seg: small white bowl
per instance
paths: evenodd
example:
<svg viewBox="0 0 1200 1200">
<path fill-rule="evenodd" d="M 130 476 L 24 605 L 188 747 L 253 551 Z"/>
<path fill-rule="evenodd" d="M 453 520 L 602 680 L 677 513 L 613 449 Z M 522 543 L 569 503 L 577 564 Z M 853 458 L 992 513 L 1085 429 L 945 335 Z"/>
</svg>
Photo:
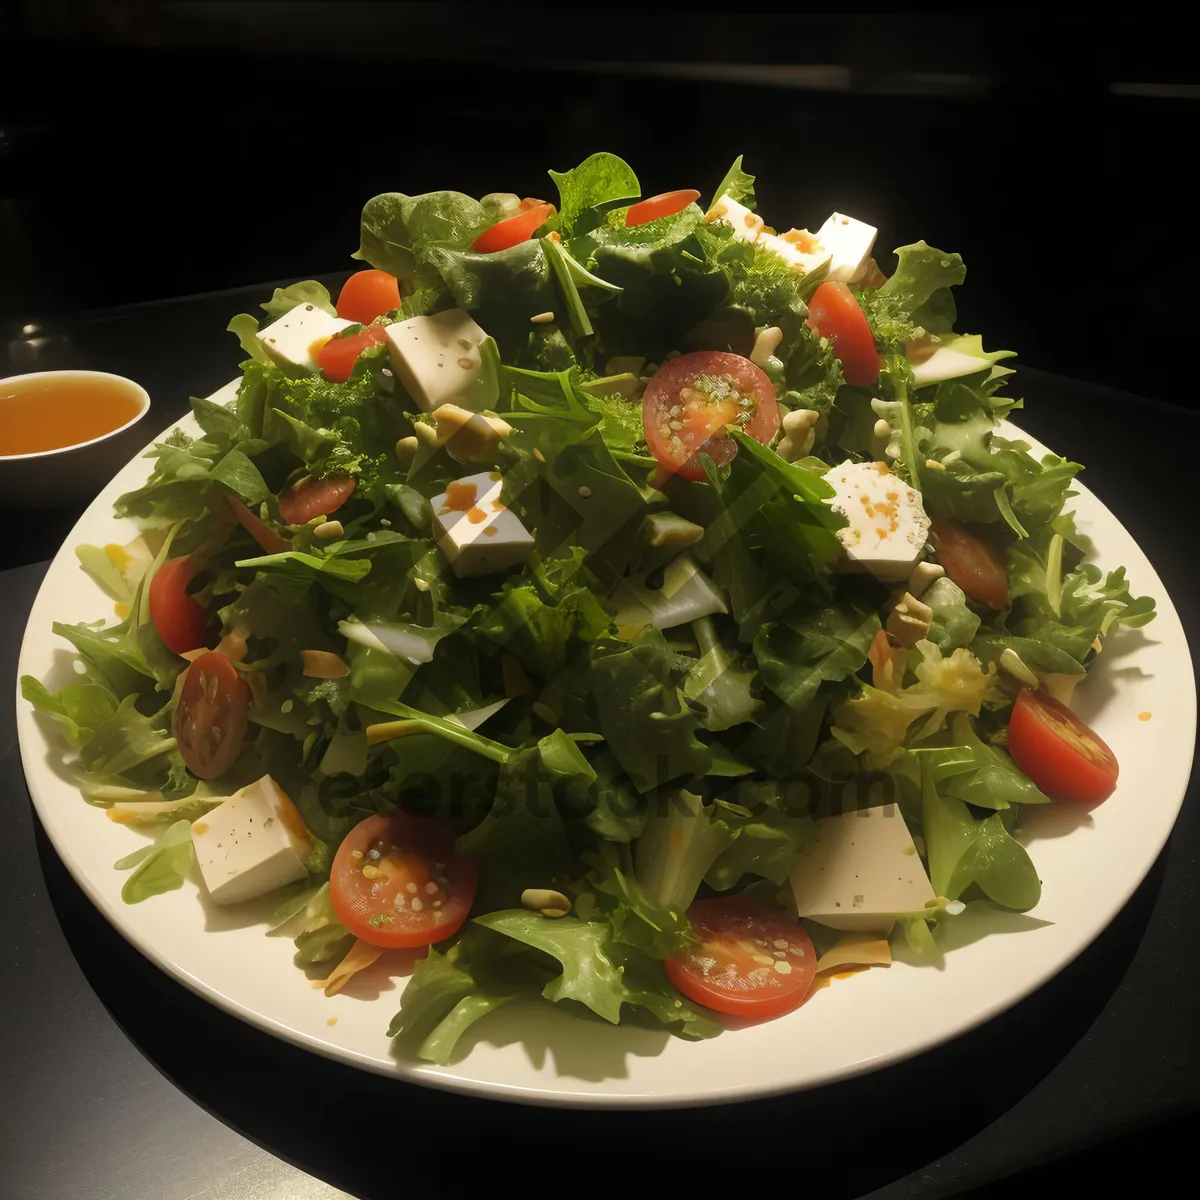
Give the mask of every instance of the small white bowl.
<svg viewBox="0 0 1200 1200">
<path fill-rule="evenodd" d="M 150 408 L 150 397 L 144 388 L 130 379 L 105 372 L 81 370 L 59 370 L 18 375 L 0 379 L 0 422 L 6 421 L 4 391 L 8 386 L 34 380 L 46 383 L 102 379 L 122 386 L 137 401 L 138 410 L 132 418 L 116 429 L 85 442 L 55 449 L 16 455 L 0 455 L 0 504 L 9 512 L 24 510 L 73 507 L 91 499 L 142 446 L 144 437 L 137 427 Z"/>
</svg>

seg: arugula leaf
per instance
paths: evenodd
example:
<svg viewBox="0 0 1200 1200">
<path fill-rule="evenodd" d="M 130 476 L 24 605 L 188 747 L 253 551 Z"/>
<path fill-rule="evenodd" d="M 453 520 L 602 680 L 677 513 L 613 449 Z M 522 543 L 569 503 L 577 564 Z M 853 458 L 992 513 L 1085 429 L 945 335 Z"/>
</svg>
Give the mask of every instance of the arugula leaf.
<svg viewBox="0 0 1200 1200">
<path fill-rule="evenodd" d="M 951 724 L 951 741 L 947 746 L 916 751 L 940 794 L 979 807 L 1004 811 L 1013 803 L 1029 804 L 1049 803 L 1049 799 L 1015 765 L 1006 753 L 981 741 L 966 714 L 957 714 Z"/>
<path fill-rule="evenodd" d="M 756 201 L 755 192 L 755 176 L 746 173 L 742 168 L 743 156 L 739 154 L 716 190 L 709 208 L 713 207 L 719 200 L 725 196 L 751 209 L 755 208 Z"/>
<path fill-rule="evenodd" d="M 811 704 L 822 682 L 838 682 L 858 672 L 866 662 L 871 642 L 881 626 L 876 612 L 862 609 L 844 598 L 833 604 L 819 596 L 796 603 L 777 623 L 755 637 L 754 650 L 764 684 L 792 709 L 803 710 Z"/>
<path fill-rule="evenodd" d="M 702 724 L 678 689 L 682 678 L 660 632 L 649 626 L 628 643 L 602 638 L 593 643 L 588 678 L 599 726 L 611 750 L 639 791 L 646 792 L 682 777 L 706 773 L 712 756 L 696 735 Z"/>
<path fill-rule="evenodd" d="M 618 156 L 603 151 L 587 157 L 579 166 L 562 173 L 551 170 L 548 172 L 559 191 L 559 228 L 564 237 L 569 237 L 584 210 L 609 201 L 637 198 L 640 194 L 640 185 L 632 169 Z"/>
<path fill-rule="evenodd" d="M 191 822 L 181 819 L 170 825 L 152 845 L 123 858 L 114 865 L 119 870 L 135 869 L 122 888 L 122 899 L 129 904 L 139 903 L 149 898 L 181 887 L 194 861 Z"/>
<path fill-rule="evenodd" d="M 962 801 L 939 794 L 929 769 L 922 772 L 922 830 L 926 846 L 932 886 L 937 895 L 956 901 L 973 884 L 999 905 L 1024 912 L 1036 905 L 1040 897 L 1041 887 L 1036 870 L 1023 847 L 1010 836 L 999 813 L 977 822 Z"/>
<path fill-rule="evenodd" d="M 736 805 L 723 818 L 733 835 L 733 842 L 714 862 L 705 875 L 705 882 L 716 890 L 725 891 L 738 885 L 747 876 L 764 878 L 775 884 L 784 883 L 798 854 L 812 836 L 813 821 L 806 812 L 798 811 L 798 800 L 807 801 L 807 794 L 792 784 L 778 781 L 744 780 L 727 797 Z"/>
</svg>

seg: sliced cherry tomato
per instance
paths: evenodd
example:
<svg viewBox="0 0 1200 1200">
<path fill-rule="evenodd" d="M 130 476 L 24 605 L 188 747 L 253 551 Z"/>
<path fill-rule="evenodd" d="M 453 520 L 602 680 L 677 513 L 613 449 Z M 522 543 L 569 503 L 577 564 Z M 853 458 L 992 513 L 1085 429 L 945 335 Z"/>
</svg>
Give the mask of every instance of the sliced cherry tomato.
<svg viewBox="0 0 1200 1200">
<path fill-rule="evenodd" d="M 961 523 L 951 518 L 934 515 L 931 519 L 931 534 L 938 561 L 945 569 L 950 579 L 972 598 L 995 609 L 1007 607 L 1009 587 L 1007 571 L 1003 558 L 995 548 L 971 532 Z"/>
<path fill-rule="evenodd" d="M 837 356 L 841 360 L 846 381 L 856 386 L 870 387 L 878 381 L 881 365 L 871 329 L 856 298 L 845 283 L 828 281 L 819 285 L 809 303 L 808 324 L 821 336 L 829 339 Z"/>
<path fill-rule="evenodd" d="M 363 819 L 343 840 L 334 859 L 330 881 L 330 901 L 339 919 L 353 935 L 371 944 L 390 948 L 426 946 L 456 933 L 466 919 L 475 896 L 477 881 L 476 859 L 455 854 L 453 829 L 439 821 L 398 811 L 391 816 L 379 815 Z"/>
<path fill-rule="evenodd" d="M 290 525 L 302 525 L 318 516 L 329 516 L 343 506 L 354 493 L 357 483 L 355 478 L 345 475 L 331 475 L 320 479 L 306 477 L 285 489 L 278 497 L 278 506 L 281 520 Z"/>
<path fill-rule="evenodd" d="M 812 942 L 802 928 L 753 900 L 741 896 L 696 901 L 687 912 L 699 945 L 664 964 L 671 982 L 688 998 L 715 1011 L 753 1018 L 778 1016 L 798 1006 L 808 993 L 816 971 L 817 957 Z"/>
<path fill-rule="evenodd" d="M 164 561 L 151 579 L 149 590 L 149 606 L 152 622 L 162 641 L 172 653 L 181 654 L 205 645 L 206 612 L 203 608 L 186 590 L 194 574 L 194 565 L 189 555 Z"/>
<path fill-rule="evenodd" d="M 229 770 L 239 756 L 246 735 L 249 689 L 231 660 L 222 654 L 210 650 L 196 658 L 188 667 L 172 718 L 172 731 L 185 764 L 191 773 L 201 779 L 214 779 Z"/>
<path fill-rule="evenodd" d="M 345 320 L 367 325 L 378 317 L 399 308 L 401 303 L 398 280 L 395 276 L 381 270 L 368 269 L 354 273 L 345 283 L 339 295 L 336 307 L 338 316 Z"/>
<path fill-rule="evenodd" d="M 470 249 L 477 253 L 492 253 L 506 249 L 528 240 L 533 234 L 555 211 L 554 205 L 544 202 L 524 207 L 527 202 L 522 201 L 522 211 L 491 226 L 478 237 Z"/>
<path fill-rule="evenodd" d="M 657 195 L 638 202 L 627 210 L 625 223 L 627 227 L 635 227 L 668 216 L 677 214 L 700 197 L 699 191 L 691 189 L 682 189 Z"/>
<path fill-rule="evenodd" d="M 350 376 L 355 364 L 362 353 L 373 346 L 383 343 L 387 338 L 386 326 L 366 325 L 359 332 L 345 336 L 335 336 L 326 341 L 318 353 L 318 363 L 326 378 L 334 382 L 345 382 Z"/>
<path fill-rule="evenodd" d="M 227 494 L 226 499 L 229 506 L 237 520 L 259 545 L 266 554 L 281 553 L 290 549 L 290 543 L 278 534 L 254 513 L 238 498 Z"/>
<path fill-rule="evenodd" d="M 647 383 L 643 398 L 643 425 L 649 449 L 664 469 L 696 482 L 706 479 L 699 455 L 706 452 L 718 466 L 730 462 L 737 452 L 737 443 L 724 432 L 725 425 L 737 425 L 766 445 L 780 428 L 780 416 L 773 385 L 764 371 L 745 357 L 723 351 L 700 351 L 668 360 Z"/>
<path fill-rule="evenodd" d="M 1108 798 L 1116 788 L 1119 771 L 1117 759 L 1107 744 L 1066 706 L 1043 692 L 1023 689 L 1015 702 L 1008 729 L 1008 747 L 1013 761 L 1044 793 L 1054 799 L 1077 800 L 1090 807 Z"/>
</svg>

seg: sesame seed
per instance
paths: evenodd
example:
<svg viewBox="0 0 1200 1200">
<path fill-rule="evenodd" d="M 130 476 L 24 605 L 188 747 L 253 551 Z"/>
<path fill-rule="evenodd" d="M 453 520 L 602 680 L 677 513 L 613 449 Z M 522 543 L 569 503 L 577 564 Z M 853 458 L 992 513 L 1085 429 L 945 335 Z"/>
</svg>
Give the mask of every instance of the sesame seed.
<svg viewBox="0 0 1200 1200">
<path fill-rule="evenodd" d="M 785 939 L 777 939 L 773 941 L 773 946 L 778 949 L 787 949 L 788 943 Z"/>
<path fill-rule="evenodd" d="M 405 908 L 407 897 L 402 893 L 398 893 L 394 900 L 394 907 L 401 908 Z"/>
<path fill-rule="evenodd" d="M 789 961 L 784 960 L 774 962 L 774 970 L 781 975 L 789 975 L 793 969 Z"/>
<path fill-rule="evenodd" d="M 443 902 L 441 899 L 437 899 L 432 902 L 432 907 L 435 909 L 442 907 Z"/>
<path fill-rule="evenodd" d="M 424 907 L 424 903 L 418 896 L 411 901 L 411 906 L 414 911 L 422 911 Z"/>
<path fill-rule="evenodd" d="M 354 850 L 351 852 L 351 856 L 356 859 L 360 859 L 363 857 L 363 853 L 358 850 Z"/>
<path fill-rule="evenodd" d="M 438 889 L 437 884 L 432 881 L 426 883 L 424 890 L 429 895 L 435 895 Z"/>
<path fill-rule="evenodd" d="M 583 485 L 578 488 L 578 495 L 584 499 L 590 498 L 592 494 L 590 487 Z"/>
<path fill-rule="evenodd" d="M 406 891 L 410 894 L 416 894 L 418 890 L 417 884 L 414 882 L 409 882 L 406 886 Z"/>
</svg>

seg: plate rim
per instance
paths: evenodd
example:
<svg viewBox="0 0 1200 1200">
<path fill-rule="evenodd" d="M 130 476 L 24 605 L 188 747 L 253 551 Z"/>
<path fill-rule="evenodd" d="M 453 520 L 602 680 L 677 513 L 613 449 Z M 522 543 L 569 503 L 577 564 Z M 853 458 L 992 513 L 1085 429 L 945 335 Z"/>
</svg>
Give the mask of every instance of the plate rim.
<svg viewBox="0 0 1200 1200">
<path fill-rule="evenodd" d="M 889 1050 L 826 1069 L 803 1079 L 762 1084 L 752 1080 L 713 1086 L 696 1095 L 613 1090 L 594 1091 L 548 1088 L 480 1078 L 402 1059 L 385 1062 L 366 1053 L 332 1043 L 290 1025 L 258 1007 L 244 1005 L 185 968 L 120 917 L 124 904 L 114 903 L 73 852 L 71 841 L 53 818 L 53 798 L 43 794 L 28 764 L 46 749 L 44 734 L 31 707 L 22 698 L 19 685 L 34 643 L 48 634 L 33 622 L 55 567 L 64 556 L 73 556 L 73 549 L 100 512 L 111 520 L 110 494 L 116 475 L 85 508 L 52 557 L 28 614 L 18 655 L 16 687 L 18 744 L 27 791 L 45 833 L 72 877 L 101 915 L 139 954 L 196 995 L 228 1015 L 268 1035 L 342 1065 L 369 1071 L 380 1077 L 447 1092 L 536 1106 L 593 1109 L 687 1108 L 768 1098 L 820 1088 L 908 1061 L 961 1038 L 1023 1002 L 1068 967 L 1105 931 L 1147 877 L 1170 838 L 1187 793 L 1194 758 L 1197 724 L 1195 677 L 1188 635 L 1170 595 L 1152 563 L 1140 552 L 1150 576 L 1139 583 L 1156 599 L 1155 627 L 1172 626 L 1187 650 L 1182 663 L 1187 679 L 1185 725 L 1192 739 L 1186 757 L 1180 752 L 1178 785 L 1162 790 L 1169 798 L 1169 824 L 1164 811 L 1160 833 L 1155 833 L 1153 856 L 1114 891 L 1107 891 L 1100 912 L 1066 955 L 1056 955 L 1018 986 L 932 1033 L 898 1045 Z M 198 431 L 190 412 L 164 429 L 120 471 L 143 459 L 147 450 L 173 430 Z M 1074 483 L 1076 495 L 1088 498 L 1137 545 L 1118 517 L 1085 485 Z M 1052 453 L 1040 441 L 1006 420 L 1000 429 L 1031 444 L 1034 453 Z M 209 398 L 224 398 L 239 381 L 235 378 Z M 453 1069 L 469 1071 L 469 1056 L 454 1062 Z"/>
</svg>

